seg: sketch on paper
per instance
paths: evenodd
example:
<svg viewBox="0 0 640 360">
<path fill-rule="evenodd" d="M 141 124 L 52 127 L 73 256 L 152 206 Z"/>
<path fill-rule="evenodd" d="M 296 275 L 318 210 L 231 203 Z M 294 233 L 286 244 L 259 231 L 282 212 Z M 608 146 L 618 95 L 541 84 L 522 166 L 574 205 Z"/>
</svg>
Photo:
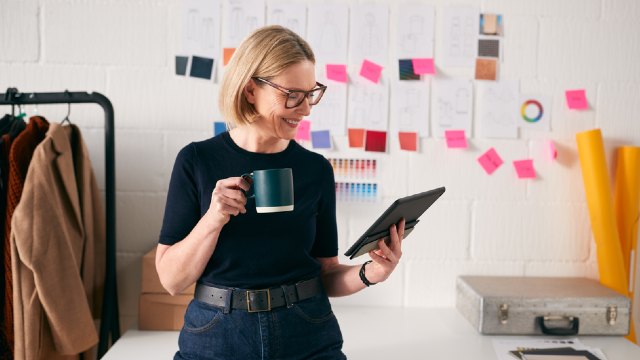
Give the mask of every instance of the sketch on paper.
<svg viewBox="0 0 640 360">
<path fill-rule="evenodd" d="M 349 109 L 348 124 L 348 128 L 362 128 L 371 130 L 388 131 L 388 119 L 389 91 L 387 81 L 383 79 L 377 84 L 364 83 L 367 80 L 357 79 L 351 83 L 349 90 L 349 101 L 348 105 Z"/>
<path fill-rule="evenodd" d="M 220 10 L 221 4 L 220 0 L 209 1 L 203 0 L 190 0 L 182 2 L 182 28 L 180 54 L 176 56 L 177 66 L 179 61 L 181 69 L 176 68 L 176 74 L 183 75 L 189 74 L 194 77 L 199 77 L 207 79 L 211 79 L 214 73 L 215 63 L 214 59 L 218 59 L 220 54 Z"/>
<path fill-rule="evenodd" d="M 265 5 L 264 0 L 226 0 L 225 5 L 225 30 L 223 38 L 223 47 L 228 48 L 236 48 L 246 36 L 259 27 L 264 26 L 265 22 L 265 18 L 264 9 Z"/>
<path fill-rule="evenodd" d="M 424 137 L 429 135 L 429 82 L 422 81 L 418 82 L 395 82 L 393 90 L 394 121 L 394 125 L 391 130 L 403 132 L 415 132 Z"/>
<path fill-rule="evenodd" d="M 387 66 L 388 44 L 388 30 L 389 14 L 387 4 L 369 4 L 353 5 L 351 9 L 349 48 L 350 61 L 354 63 L 360 63 L 363 59 L 368 59 L 383 66 Z"/>
<path fill-rule="evenodd" d="M 476 8 L 462 7 L 446 7 L 444 11 L 444 18 L 443 22 L 444 26 L 443 32 L 444 36 L 443 42 L 444 48 L 443 61 L 446 66 L 465 67 L 473 67 L 477 52 L 477 40 L 478 36 L 477 31 L 479 24 L 479 13 Z"/>
<path fill-rule="evenodd" d="M 295 32 L 302 37 L 306 37 L 306 5 L 303 3 L 296 3 L 289 1 L 281 1 L 281 2 L 268 3 L 267 16 L 267 25 L 280 25 L 289 29 Z"/>
<path fill-rule="evenodd" d="M 446 130 L 465 130 L 465 134 L 471 135 L 472 113 L 473 86 L 471 82 L 467 80 L 438 80 L 433 82 L 432 109 L 432 124 L 434 136 L 443 137 Z"/>
<path fill-rule="evenodd" d="M 399 58 L 411 58 L 416 57 L 429 58 L 433 58 L 434 19 L 434 7 L 429 5 L 411 5 L 407 4 L 399 7 L 397 24 L 397 53 Z"/>
<path fill-rule="evenodd" d="M 220 26 L 220 1 L 189 0 L 183 3 L 183 25 L 182 50 L 185 55 L 194 55 L 209 58 L 217 58 L 220 50 L 219 42 Z"/>
<path fill-rule="evenodd" d="M 517 81 L 510 81 L 488 82 L 483 81 L 477 83 L 478 98 L 478 126 L 479 136 L 491 138 L 518 138 L 518 129 L 517 124 L 519 109 L 519 86 Z"/>
<path fill-rule="evenodd" d="M 309 119 L 311 122 L 311 127 L 313 131 L 322 130 L 329 130 L 333 136 L 342 136 L 346 135 L 346 122 L 347 100 L 347 84 L 331 83 L 331 91 L 326 91 L 319 103 L 313 107 Z M 326 83 L 325 78 L 320 76 L 316 79 L 322 83 Z"/>
<path fill-rule="evenodd" d="M 310 4 L 308 14 L 308 31 L 307 39 L 313 49 L 318 63 L 328 63 L 347 64 L 348 19 L 348 6 L 343 4 Z"/>
</svg>

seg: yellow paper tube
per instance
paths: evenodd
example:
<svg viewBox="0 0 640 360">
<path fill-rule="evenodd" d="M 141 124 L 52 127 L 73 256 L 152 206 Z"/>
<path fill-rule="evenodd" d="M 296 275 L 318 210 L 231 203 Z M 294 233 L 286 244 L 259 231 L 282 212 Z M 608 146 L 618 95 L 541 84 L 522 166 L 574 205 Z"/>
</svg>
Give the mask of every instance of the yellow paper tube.
<svg viewBox="0 0 640 360">
<path fill-rule="evenodd" d="M 640 147 L 626 146 L 618 149 L 617 156 L 617 160 L 614 195 L 614 205 L 624 264 L 625 272 L 628 276 L 629 282 L 628 286 L 630 298 L 633 302 L 634 296 L 635 275 L 637 266 L 635 262 L 637 251 L 638 222 L 640 215 Z M 635 328 L 632 315 L 630 334 L 627 338 L 636 343 Z"/>
<path fill-rule="evenodd" d="M 604 285 L 628 297 L 627 276 L 624 270 L 623 256 L 613 209 L 613 205 L 601 131 L 598 129 L 578 133 L 576 137 L 586 196 L 590 216 L 592 231 L 596 242 L 600 281 Z"/>
</svg>

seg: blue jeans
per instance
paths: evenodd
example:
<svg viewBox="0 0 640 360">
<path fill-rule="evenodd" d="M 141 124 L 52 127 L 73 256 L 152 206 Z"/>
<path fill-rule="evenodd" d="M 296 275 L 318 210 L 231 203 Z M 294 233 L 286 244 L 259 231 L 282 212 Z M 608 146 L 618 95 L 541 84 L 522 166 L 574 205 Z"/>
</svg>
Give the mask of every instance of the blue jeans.
<svg viewBox="0 0 640 360">
<path fill-rule="evenodd" d="M 250 313 L 245 310 L 232 310 L 226 315 L 222 310 L 206 303 L 193 299 L 188 307 L 184 319 L 184 325 L 179 336 L 179 351 L 175 354 L 174 359 L 259 359 L 264 360 L 333 359 L 347 359 L 341 350 L 343 342 L 341 331 L 326 294 L 321 293 L 313 297 L 294 304 L 290 308 L 282 307 L 264 312 Z"/>
</svg>

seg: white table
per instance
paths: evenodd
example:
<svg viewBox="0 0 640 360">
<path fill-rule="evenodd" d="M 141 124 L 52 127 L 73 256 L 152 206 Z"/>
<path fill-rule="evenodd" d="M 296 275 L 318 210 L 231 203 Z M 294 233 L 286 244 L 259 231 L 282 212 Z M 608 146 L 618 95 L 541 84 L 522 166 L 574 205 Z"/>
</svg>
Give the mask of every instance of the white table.
<svg viewBox="0 0 640 360">
<path fill-rule="evenodd" d="M 407 359 L 457 359 L 466 360 L 497 359 L 492 342 L 495 338 L 519 339 L 515 336 L 501 337 L 480 335 L 454 308 L 423 308 L 361 307 L 341 307 L 333 306 L 344 336 L 344 345 L 343 350 L 349 359 L 359 360 L 392 359 L 400 360 Z M 127 359 L 171 359 L 177 349 L 178 332 L 168 331 L 150 331 L 128 330 L 103 358 L 104 360 Z M 622 337 L 583 336 L 579 338 L 586 346 L 601 348 L 610 360 L 640 360 L 640 348 Z"/>
</svg>

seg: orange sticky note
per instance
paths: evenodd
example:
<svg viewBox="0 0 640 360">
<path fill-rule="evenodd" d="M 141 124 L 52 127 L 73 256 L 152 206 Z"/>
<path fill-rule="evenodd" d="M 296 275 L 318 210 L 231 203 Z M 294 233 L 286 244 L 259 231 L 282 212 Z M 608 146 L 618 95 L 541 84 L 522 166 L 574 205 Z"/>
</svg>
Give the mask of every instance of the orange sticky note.
<svg viewBox="0 0 640 360">
<path fill-rule="evenodd" d="M 364 147 L 364 143 L 365 131 L 364 129 L 360 129 L 348 128 L 349 147 L 356 148 L 360 148 Z"/>
<path fill-rule="evenodd" d="M 503 164 L 503 161 L 494 148 L 491 148 L 482 155 L 477 159 L 480 164 L 483 168 L 487 174 L 491 175 L 495 170 Z"/>
<path fill-rule="evenodd" d="M 445 136 L 448 148 L 467 148 L 467 143 L 465 134 L 465 130 L 445 130 Z"/>
<path fill-rule="evenodd" d="M 424 74 L 435 74 L 434 58 L 413 58 L 412 61 L 414 73 L 419 75 Z"/>
<path fill-rule="evenodd" d="M 567 90 L 565 93 L 566 97 L 567 105 L 569 109 L 578 110 L 583 110 L 588 109 L 588 103 L 586 97 L 586 93 L 584 89 L 580 89 L 578 90 Z"/>
<path fill-rule="evenodd" d="M 309 141 L 310 139 L 310 122 L 306 120 L 302 120 L 298 125 L 297 132 L 295 139 L 298 140 Z"/>
<path fill-rule="evenodd" d="M 519 179 L 531 179 L 536 178 L 536 175 L 532 159 L 528 159 L 524 160 L 512 161 L 517 173 Z"/>
<path fill-rule="evenodd" d="M 348 78 L 346 65 L 342 64 L 326 64 L 326 76 L 328 79 L 344 83 L 348 83 Z"/>
<path fill-rule="evenodd" d="M 548 152 L 550 159 L 555 160 L 557 157 L 557 151 L 554 142 L 550 140 L 549 142 L 548 140 Z"/>
<path fill-rule="evenodd" d="M 380 152 L 386 152 L 386 139 L 387 135 L 386 131 L 379 131 L 367 130 L 365 137 L 365 151 Z"/>
<path fill-rule="evenodd" d="M 362 64 L 361 69 L 359 75 L 377 84 L 379 81 L 383 67 L 375 63 L 365 59 Z"/>
<path fill-rule="evenodd" d="M 235 48 L 224 48 L 223 51 L 223 65 L 226 66 L 230 60 L 235 51 Z"/>
<path fill-rule="evenodd" d="M 413 151 L 417 151 L 417 149 L 418 137 L 416 132 L 400 132 L 398 133 L 399 137 L 400 147 L 402 150 Z"/>
</svg>

